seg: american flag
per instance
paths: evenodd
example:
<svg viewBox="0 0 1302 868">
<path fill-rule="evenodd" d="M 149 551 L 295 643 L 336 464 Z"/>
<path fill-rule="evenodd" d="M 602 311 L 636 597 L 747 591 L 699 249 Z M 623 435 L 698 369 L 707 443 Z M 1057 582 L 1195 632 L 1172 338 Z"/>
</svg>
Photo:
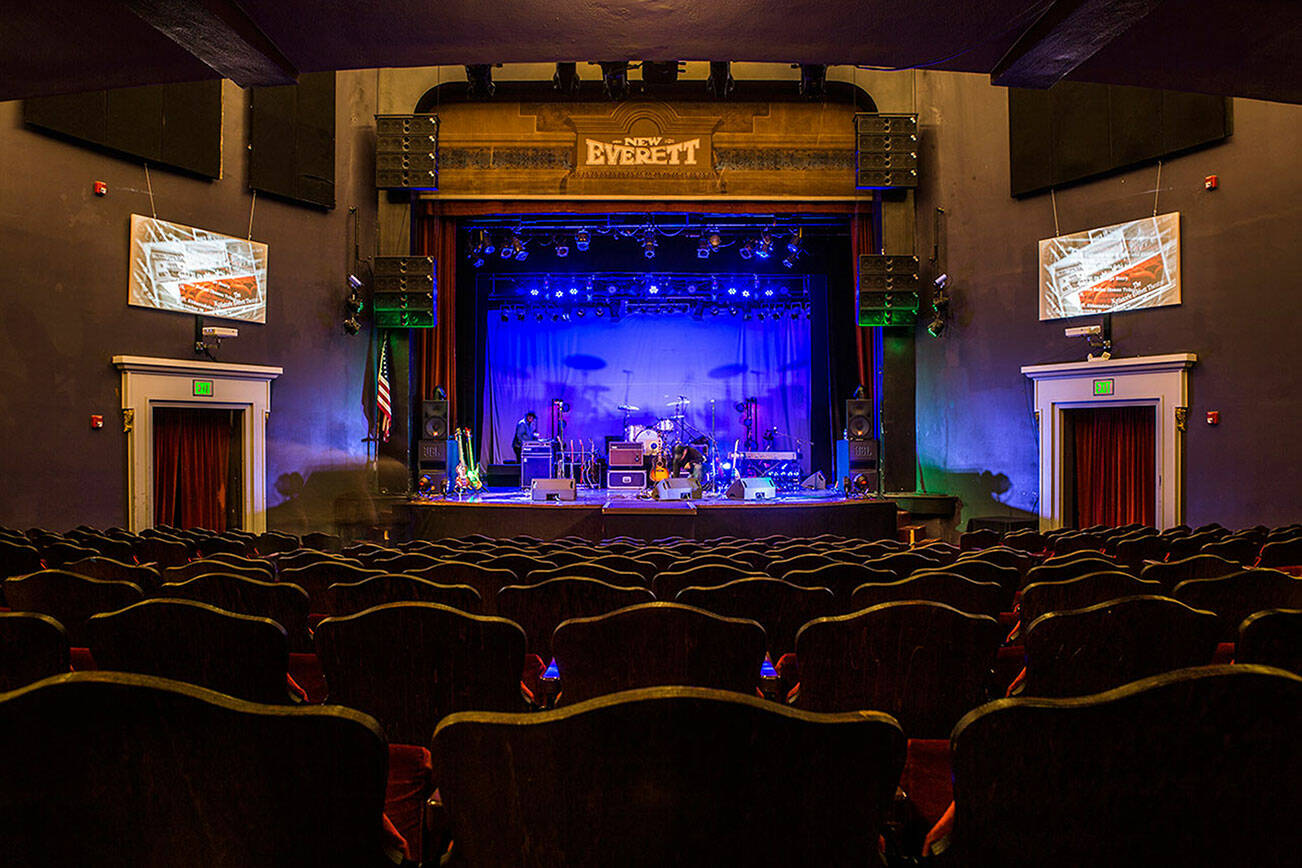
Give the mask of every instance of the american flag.
<svg viewBox="0 0 1302 868">
<path fill-rule="evenodd" d="M 388 339 L 386 335 L 382 340 L 377 368 L 376 393 L 377 419 L 378 435 L 382 441 L 387 442 L 390 438 L 392 418 L 392 410 L 390 392 Z"/>
</svg>

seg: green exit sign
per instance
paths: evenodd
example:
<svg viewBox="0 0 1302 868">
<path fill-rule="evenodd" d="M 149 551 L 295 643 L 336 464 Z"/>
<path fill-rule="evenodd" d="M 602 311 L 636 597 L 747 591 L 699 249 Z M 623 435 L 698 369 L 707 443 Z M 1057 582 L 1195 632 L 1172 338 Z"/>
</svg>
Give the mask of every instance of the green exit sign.
<svg viewBox="0 0 1302 868">
<path fill-rule="evenodd" d="M 1110 396 L 1114 394 L 1114 379 L 1109 378 L 1107 379 L 1097 379 L 1093 381 L 1093 394 L 1096 396 Z"/>
<path fill-rule="evenodd" d="M 193 395 L 197 397 L 212 397 L 214 393 L 214 388 L 213 381 L 209 380 L 192 380 Z"/>
</svg>

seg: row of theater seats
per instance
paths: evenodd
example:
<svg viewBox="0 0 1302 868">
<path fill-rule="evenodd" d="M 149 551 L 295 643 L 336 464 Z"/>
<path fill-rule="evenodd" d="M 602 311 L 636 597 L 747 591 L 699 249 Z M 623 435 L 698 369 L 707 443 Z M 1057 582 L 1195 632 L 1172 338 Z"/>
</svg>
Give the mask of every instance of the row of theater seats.
<svg viewBox="0 0 1302 868">
<path fill-rule="evenodd" d="M 1105 595 L 1099 613 L 1073 613 L 1083 617 L 1115 621 L 1112 633 L 1130 634 L 1118 625 L 1143 623 L 1139 649 L 1125 652 L 1134 659 L 1112 667 L 1067 667 L 1076 671 L 1087 669 L 1104 682 L 1179 665 L 1181 656 L 1169 647 L 1178 644 L 1202 663 L 1213 617 L 1168 600 L 1130 600 L 1108 603 L 1121 581 L 1138 582 L 1110 558 L 1100 566 L 1085 553 L 1044 561 L 1004 546 L 961 555 L 950 547 L 934 544 L 913 552 L 881 553 L 895 549 L 824 538 L 816 541 L 771 540 L 755 543 L 720 540 L 712 545 L 667 541 L 655 546 L 615 540 L 606 547 L 586 551 L 582 545 L 521 540 L 509 543 L 481 540 L 408 546 L 424 549 L 423 557 L 456 564 L 478 559 L 480 571 L 508 569 L 503 581 L 535 578 L 536 569 L 582 570 L 610 549 L 623 548 L 623 575 L 640 577 L 618 588 L 592 579 L 546 579 L 534 589 L 503 586 L 487 599 L 507 608 L 525 628 L 529 648 L 549 660 L 554 650 L 562 678 L 562 695 L 567 703 L 622 687 L 666 681 L 711 684 L 745 690 L 756 681 L 755 660 L 799 645 L 801 687 L 791 698 L 805 708 L 871 708 L 893 710 L 913 739 L 933 733 L 947 734 L 957 716 L 983 700 L 1001 681 L 990 678 L 991 654 L 1003 632 L 989 615 L 956 609 L 978 609 L 977 600 L 1000 612 L 1021 588 L 1025 646 L 1028 656 L 1027 691 L 1056 680 L 1035 675 L 1035 636 L 1051 635 L 1054 622 L 1057 603 L 1049 605 L 1043 617 L 1026 622 L 1027 606 L 1050 591 L 1049 599 L 1069 603 Z M 393 606 L 351 617 L 358 623 L 344 627 L 348 617 L 325 621 L 316 630 L 319 649 L 369 622 L 373 633 L 389 635 L 347 650 L 346 657 L 367 659 L 370 664 L 361 677 L 373 681 L 387 660 L 412 653 L 393 646 L 395 636 L 457 633 L 420 611 L 439 607 Z M 691 581 L 674 598 L 701 605 L 713 598 L 715 611 L 736 605 L 761 624 L 724 621 L 707 613 L 664 604 L 644 605 L 609 615 L 583 617 L 584 607 L 607 610 L 632 602 L 627 592 L 638 591 L 647 599 L 646 583 L 662 591 L 671 586 L 661 579 L 684 561 L 713 554 L 725 563 L 690 565 Z M 359 546 L 350 550 L 356 565 L 313 553 L 287 554 L 276 560 L 241 563 L 240 556 L 216 557 L 234 568 L 268 570 L 262 578 L 282 577 L 305 566 L 299 561 L 313 559 L 338 568 L 373 566 L 418 552 L 401 554 L 381 547 Z M 388 720 L 401 721 L 402 739 L 420 745 L 428 742 L 430 696 L 412 696 L 407 706 L 420 706 L 427 719 L 407 726 L 399 710 L 382 709 L 387 696 L 347 695 L 345 675 L 330 677 L 331 698 L 374 712 L 390 731 L 390 742 L 397 740 Z M 824 656 L 820 641 L 831 659 L 855 659 L 854 654 L 878 662 L 870 676 L 863 670 L 819 681 L 830 669 L 815 662 Z M 157 623 L 161 612 L 179 605 L 153 601 L 142 606 L 152 612 L 117 613 L 126 635 L 148 631 L 138 624 Z M 844 578 L 807 587 L 770 578 L 735 578 L 725 571 L 740 564 L 744 575 L 764 570 L 791 580 L 813 573 Z M 389 577 L 381 570 L 360 581 L 376 590 L 421 587 L 422 579 Z M 882 592 L 894 601 L 874 610 L 818 621 L 796 635 L 799 626 L 823 613 L 873 606 Z M 1258 589 L 1270 583 L 1271 570 L 1242 571 L 1234 567 Z M 544 599 L 543 614 L 531 614 L 529 605 L 510 610 L 514 597 Z M 410 694 L 414 673 L 407 672 L 388 693 Z M 1167 585 L 1172 585 L 1185 564 L 1153 564 L 1145 569 L 1168 568 Z M 961 591 L 966 595 L 946 597 L 953 607 L 913 601 Z M 899 677 L 901 649 L 910 649 L 908 677 Z M 1186 645 L 1158 640 L 1169 633 L 1189 633 Z M 509 684 L 521 667 L 503 667 L 499 684 Z M 437 701 L 433 721 L 458 706 Z M 472 699 L 460 708 L 499 708 L 484 700 Z M 215 584 L 245 583 L 249 580 L 221 576 Z M 327 600 L 340 594 L 338 585 L 317 598 Z M 1164 632 L 1151 629 L 1160 622 L 1176 625 Z M 1154 646 L 1168 651 L 1165 657 L 1151 658 Z M 1117 653 L 1114 647 L 1099 658 L 1105 663 Z M 725 670 L 732 673 L 726 682 L 713 681 Z M 288 591 L 290 584 L 258 583 Z M 1101 631 L 1094 626 L 1083 631 L 1097 638 Z M 553 632 L 563 619 L 581 616 Z M 731 660 L 731 669 L 709 665 Z M 917 664 L 930 653 L 930 668 Z M 822 589 L 827 586 L 840 586 L 841 594 Z M 601 602 L 607 590 L 620 593 Z M 868 578 L 848 593 L 854 580 Z M 983 573 L 977 581 L 962 574 Z M 1194 564 L 1205 571 L 1206 557 Z M 1064 692 L 1084 692 L 1078 684 Z M 518 704 L 518 691 L 506 701 Z M 768 614 L 758 611 L 767 600 Z M 481 661 L 493 657 L 481 651 Z M 883 560 L 889 569 L 877 570 Z"/>
</svg>

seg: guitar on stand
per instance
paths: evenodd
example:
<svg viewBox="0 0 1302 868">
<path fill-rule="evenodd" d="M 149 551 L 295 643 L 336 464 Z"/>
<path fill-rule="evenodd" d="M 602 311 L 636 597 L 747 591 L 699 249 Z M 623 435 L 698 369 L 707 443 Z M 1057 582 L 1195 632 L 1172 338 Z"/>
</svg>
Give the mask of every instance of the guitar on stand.
<svg viewBox="0 0 1302 868">
<path fill-rule="evenodd" d="M 466 491 L 478 491 L 484 489 L 480 470 L 474 458 L 471 433 L 468 429 L 457 428 L 454 433 L 458 451 L 458 464 L 456 470 L 456 480 L 455 485 L 459 493 Z"/>
</svg>

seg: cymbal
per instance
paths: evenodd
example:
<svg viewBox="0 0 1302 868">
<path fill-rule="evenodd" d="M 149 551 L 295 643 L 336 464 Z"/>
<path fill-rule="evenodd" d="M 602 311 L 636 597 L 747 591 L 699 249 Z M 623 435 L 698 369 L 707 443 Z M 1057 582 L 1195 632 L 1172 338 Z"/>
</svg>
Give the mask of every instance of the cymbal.
<svg viewBox="0 0 1302 868">
<path fill-rule="evenodd" d="M 686 414 L 679 413 L 665 418 L 673 420 L 680 420 L 686 418 Z"/>
<path fill-rule="evenodd" d="M 617 406 L 618 410 L 626 412 L 634 412 L 639 410 L 640 408 L 635 405 L 622 404 Z"/>
<path fill-rule="evenodd" d="M 690 399 L 683 398 L 668 402 L 668 406 L 674 406 L 690 404 L 691 403 Z"/>
</svg>

